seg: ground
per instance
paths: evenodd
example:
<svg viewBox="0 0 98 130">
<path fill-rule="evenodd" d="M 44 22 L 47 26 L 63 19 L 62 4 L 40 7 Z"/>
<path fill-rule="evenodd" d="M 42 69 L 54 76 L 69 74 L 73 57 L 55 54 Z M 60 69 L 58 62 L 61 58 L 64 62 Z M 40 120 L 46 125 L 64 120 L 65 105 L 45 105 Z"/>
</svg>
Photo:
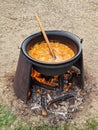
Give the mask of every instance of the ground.
<svg viewBox="0 0 98 130">
<path fill-rule="evenodd" d="M 76 1 L 70 0 L 0 0 L 0 96 L 0 102 L 1 102 L 7 106 L 16 114 L 18 118 L 22 116 L 22 117 L 31 122 L 33 122 L 32 125 L 34 125 L 39 119 L 39 117 L 34 117 L 26 105 L 20 100 L 15 96 L 13 89 L 13 82 L 17 65 L 20 49 L 22 41 L 28 36 L 35 33 L 40 31 L 37 22 L 35 18 L 35 14 L 36 12 L 40 14 L 41 19 L 44 25 L 45 30 L 63 30 L 71 32 L 75 34 L 81 38 L 83 38 L 83 45 L 82 43 L 83 52 L 85 79 L 86 83 L 85 87 L 89 87 L 91 88 L 89 96 L 86 97 L 86 102 L 84 103 L 82 111 L 81 111 L 77 113 L 72 121 L 80 125 L 88 119 L 90 118 L 94 118 L 98 121 L 98 1 L 96 0 L 74 0 Z"/>
</svg>

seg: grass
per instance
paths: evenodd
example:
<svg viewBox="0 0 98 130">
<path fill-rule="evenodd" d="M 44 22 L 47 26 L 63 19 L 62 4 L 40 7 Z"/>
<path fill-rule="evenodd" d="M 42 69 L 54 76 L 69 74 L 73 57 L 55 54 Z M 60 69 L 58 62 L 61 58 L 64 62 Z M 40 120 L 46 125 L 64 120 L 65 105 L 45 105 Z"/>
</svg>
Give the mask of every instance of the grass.
<svg viewBox="0 0 98 130">
<path fill-rule="evenodd" d="M 20 121 L 21 122 L 17 122 L 17 118 L 10 112 L 12 111 L 10 111 L 5 108 L 3 107 L 5 106 L 0 105 L 0 130 L 31 130 L 31 128 L 26 126 L 25 125 L 24 123 Z"/>
<path fill-rule="evenodd" d="M 5 111 L 4 109 L 0 104 L 0 129 L 5 129 L 3 128 L 4 126 L 7 130 L 7 127 L 11 126 L 11 125 L 15 119 L 15 118 L 9 111 Z"/>
<path fill-rule="evenodd" d="M 66 124 L 67 125 L 63 127 L 65 128 L 61 128 L 60 126 L 52 126 L 54 127 L 46 125 L 38 126 L 35 127 L 35 130 L 72 130 L 74 129 L 70 129 L 70 126 Z"/>
<path fill-rule="evenodd" d="M 60 126 L 56 126 L 54 127 L 45 125 L 41 126 L 36 126 L 36 130 L 98 130 L 98 122 L 97 122 L 94 120 L 91 120 L 87 121 L 87 122 L 84 126 L 84 128 L 80 128 L 73 126 L 69 124 L 65 124 L 65 125 L 62 129 Z"/>
<path fill-rule="evenodd" d="M 84 124 L 84 128 L 83 129 L 79 128 L 76 127 L 69 124 L 65 124 L 63 128 L 62 129 L 59 124 L 59 126 L 50 126 L 44 124 L 44 122 L 42 126 L 40 126 L 36 125 L 36 126 L 32 128 L 29 124 L 29 126 L 26 124 L 21 120 L 17 121 L 17 117 L 14 116 L 11 112 L 7 110 L 4 106 L 0 105 L 0 130 L 98 130 L 98 122 L 97 122 L 94 120 L 89 120 L 85 123 L 87 124 Z"/>
<path fill-rule="evenodd" d="M 86 129 L 84 130 L 98 130 L 98 122 L 97 122 L 94 120 L 90 120 L 88 121 L 87 121 L 86 125 Z"/>
</svg>

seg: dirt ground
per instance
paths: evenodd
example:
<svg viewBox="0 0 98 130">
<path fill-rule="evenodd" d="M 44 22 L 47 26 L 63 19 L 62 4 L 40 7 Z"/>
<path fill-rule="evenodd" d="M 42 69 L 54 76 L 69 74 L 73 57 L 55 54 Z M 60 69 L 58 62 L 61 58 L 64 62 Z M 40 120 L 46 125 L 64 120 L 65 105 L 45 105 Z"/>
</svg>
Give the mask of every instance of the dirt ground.
<svg viewBox="0 0 98 130">
<path fill-rule="evenodd" d="M 96 0 L 74 0 L 76 1 L 70 0 L 0 0 L 0 102 L 1 102 L 10 108 L 17 116 L 17 118 L 21 117 L 21 116 L 27 120 L 33 122 L 32 125 L 40 119 L 39 117 L 34 117 L 25 104 L 21 103 L 23 102 L 17 98 L 14 93 L 13 88 L 13 81 L 15 74 L 16 69 L 20 50 L 19 47 L 20 47 L 23 40 L 28 36 L 32 34 L 40 31 L 37 22 L 35 18 L 35 13 L 38 12 L 44 25 L 45 30 L 63 30 L 71 32 L 77 35 L 81 38 L 83 38 L 83 45 L 82 43 L 83 51 L 84 64 L 85 78 L 86 80 L 88 85 L 84 86 L 92 89 L 91 90 L 90 94 L 87 98 L 85 103 L 84 103 L 82 111 L 81 111 L 77 113 L 72 121 L 73 122 L 80 125 L 88 119 L 91 118 L 96 118 L 97 121 L 98 119 L 98 1 Z M 21 108 L 21 104 L 24 104 L 22 106 Z"/>
</svg>

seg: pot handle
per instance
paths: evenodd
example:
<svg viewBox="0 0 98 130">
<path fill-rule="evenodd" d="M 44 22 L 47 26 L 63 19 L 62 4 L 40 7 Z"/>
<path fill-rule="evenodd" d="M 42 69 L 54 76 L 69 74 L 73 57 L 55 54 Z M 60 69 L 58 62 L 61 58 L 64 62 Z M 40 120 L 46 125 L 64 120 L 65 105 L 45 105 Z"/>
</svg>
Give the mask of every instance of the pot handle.
<svg viewBox="0 0 98 130">
<path fill-rule="evenodd" d="M 83 42 L 83 38 L 81 38 L 80 41 L 81 45 Z"/>
<path fill-rule="evenodd" d="M 67 35 L 70 35 L 71 33 L 72 38 L 75 37 L 76 37 L 76 40 L 78 37 L 78 41 L 82 44 L 83 42 L 83 38 L 81 38 L 75 34 L 65 31 L 61 31 L 62 33 L 67 32 Z"/>
</svg>

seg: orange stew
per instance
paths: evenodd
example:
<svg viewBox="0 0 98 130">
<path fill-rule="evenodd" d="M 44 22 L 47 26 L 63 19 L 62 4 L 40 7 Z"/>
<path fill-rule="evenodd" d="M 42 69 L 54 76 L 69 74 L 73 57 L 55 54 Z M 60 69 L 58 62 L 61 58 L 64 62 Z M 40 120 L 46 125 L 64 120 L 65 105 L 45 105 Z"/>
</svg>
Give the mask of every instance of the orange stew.
<svg viewBox="0 0 98 130">
<path fill-rule="evenodd" d="M 50 54 L 49 50 L 47 46 L 47 43 L 43 42 L 42 43 L 39 43 L 35 44 L 33 47 L 32 46 L 28 52 L 29 56 L 31 56 L 33 58 L 43 62 L 51 62 L 49 63 L 56 62 L 62 62 L 67 60 L 73 57 L 75 54 L 72 49 L 67 46 L 67 45 L 57 42 L 56 43 L 54 42 L 50 42 L 50 45 L 56 57 L 56 58 L 54 61 L 51 55 Z"/>
</svg>

